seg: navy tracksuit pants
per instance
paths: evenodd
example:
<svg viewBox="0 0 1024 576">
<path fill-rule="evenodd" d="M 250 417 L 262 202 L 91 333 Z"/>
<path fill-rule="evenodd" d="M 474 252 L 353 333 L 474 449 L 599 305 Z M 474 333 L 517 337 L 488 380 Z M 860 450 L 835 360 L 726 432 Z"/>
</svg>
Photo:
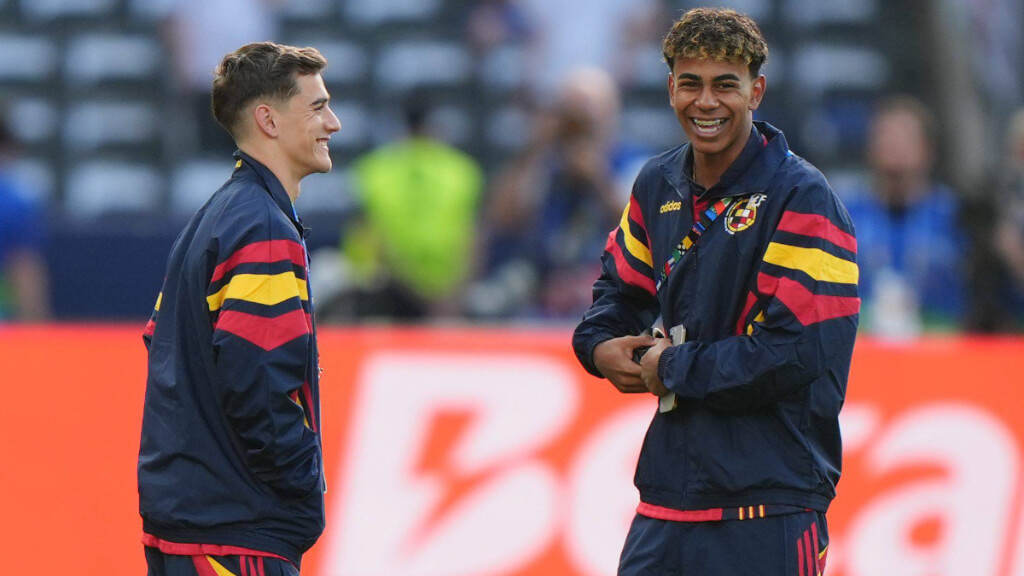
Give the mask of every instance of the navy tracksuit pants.
<svg viewBox="0 0 1024 576">
<path fill-rule="evenodd" d="M 828 550 L 828 533 L 824 514 L 808 511 L 746 520 L 734 520 L 695 522 L 678 522 L 654 519 L 639 515 L 634 518 L 623 549 L 618 570 L 618 576 L 818 576 L 823 574 Z"/>
</svg>

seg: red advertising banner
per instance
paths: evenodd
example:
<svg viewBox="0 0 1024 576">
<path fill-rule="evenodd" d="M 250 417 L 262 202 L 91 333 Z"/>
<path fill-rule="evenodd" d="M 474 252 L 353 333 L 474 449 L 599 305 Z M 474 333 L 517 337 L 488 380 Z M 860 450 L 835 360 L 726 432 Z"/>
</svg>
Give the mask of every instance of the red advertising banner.
<svg viewBox="0 0 1024 576">
<path fill-rule="evenodd" d="M 329 329 L 322 331 L 323 405 L 328 490 L 328 529 L 303 563 L 304 576 L 594 576 L 614 574 L 620 546 L 638 500 L 631 479 L 638 448 L 657 403 L 648 395 L 620 396 L 607 382 L 590 377 L 574 361 L 566 330 L 396 329 Z M 1024 418 L 1022 401 L 1024 340 L 939 339 L 890 346 L 864 339 L 858 342 L 842 424 L 845 449 L 844 474 L 829 518 L 832 538 L 828 570 L 829 576 L 1024 576 Z M 145 380 L 145 356 L 138 327 L 0 328 L 0 380 L 7 397 L 0 405 L 0 455 L 3 481 L 0 499 L 0 555 L 7 574 L 144 574 L 134 474 Z"/>
</svg>

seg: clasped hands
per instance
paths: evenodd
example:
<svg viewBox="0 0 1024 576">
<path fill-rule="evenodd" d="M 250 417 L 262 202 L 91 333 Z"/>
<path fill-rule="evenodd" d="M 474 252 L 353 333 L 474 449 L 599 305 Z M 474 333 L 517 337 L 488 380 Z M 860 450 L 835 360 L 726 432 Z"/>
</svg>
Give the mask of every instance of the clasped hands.
<svg viewBox="0 0 1024 576">
<path fill-rule="evenodd" d="M 638 393 L 649 392 L 659 397 L 669 393 L 658 375 L 658 364 L 662 351 L 671 345 L 670 339 L 664 337 L 658 338 L 648 335 L 616 337 L 598 344 L 593 351 L 594 364 L 601 373 L 606 378 L 622 393 Z M 649 347 L 638 365 L 633 359 L 634 349 Z"/>
</svg>

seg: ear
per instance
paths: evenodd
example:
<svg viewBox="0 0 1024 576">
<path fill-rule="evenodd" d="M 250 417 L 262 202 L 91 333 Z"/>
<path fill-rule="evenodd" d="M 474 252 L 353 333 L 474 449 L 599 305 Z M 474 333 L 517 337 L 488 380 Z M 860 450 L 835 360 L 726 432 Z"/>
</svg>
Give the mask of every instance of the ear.
<svg viewBox="0 0 1024 576">
<path fill-rule="evenodd" d="M 275 112 L 272 106 L 266 103 L 262 103 L 255 106 L 252 113 L 257 129 L 269 138 L 276 138 L 278 135 L 278 128 L 276 124 Z"/>
<path fill-rule="evenodd" d="M 749 110 L 753 111 L 758 109 L 766 90 L 766 85 L 767 81 L 765 76 L 761 73 L 753 82 L 750 100 L 748 106 Z"/>
<path fill-rule="evenodd" d="M 670 106 L 674 107 L 674 97 L 675 93 L 674 86 L 674 78 L 672 73 L 670 72 L 667 79 L 667 87 L 669 95 L 669 100 Z"/>
</svg>

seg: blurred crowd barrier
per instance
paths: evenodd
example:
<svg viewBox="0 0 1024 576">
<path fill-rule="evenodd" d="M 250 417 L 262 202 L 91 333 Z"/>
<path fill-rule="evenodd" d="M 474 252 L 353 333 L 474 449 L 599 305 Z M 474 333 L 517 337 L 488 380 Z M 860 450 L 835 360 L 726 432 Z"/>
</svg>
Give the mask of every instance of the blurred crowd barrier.
<svg viewBox="0 0 1024 576">
<path fill-rule="evenodd" d="M 566 330 L 426 329 L 326 329 L 321 336 L 329 527 L 302 566 L 306 576 L 594 576 L 614 574 L 620 546 L 638 500 L 631 480 L 638 448 L 656 404 L 649 395 L 621 396 L 577 367 Z M 1024 573 L 1024 421 L 1019 364 L 1024 338 L 949 338 L 894 345 L 863 338 L 857 344 L 842 421 L 846 459 L 838 496 L 830 512 L 829 576 L 1018 576 Z M 144 392 L 145 359 L 140 326 L 0 327 L 0 367 L 8 398 L 0 406 L 0 450 L 4 488 L 0 493 L 0 553 L 10 574 L 128 575 L 144 573 L 134 472 Z"/>
</svg>

